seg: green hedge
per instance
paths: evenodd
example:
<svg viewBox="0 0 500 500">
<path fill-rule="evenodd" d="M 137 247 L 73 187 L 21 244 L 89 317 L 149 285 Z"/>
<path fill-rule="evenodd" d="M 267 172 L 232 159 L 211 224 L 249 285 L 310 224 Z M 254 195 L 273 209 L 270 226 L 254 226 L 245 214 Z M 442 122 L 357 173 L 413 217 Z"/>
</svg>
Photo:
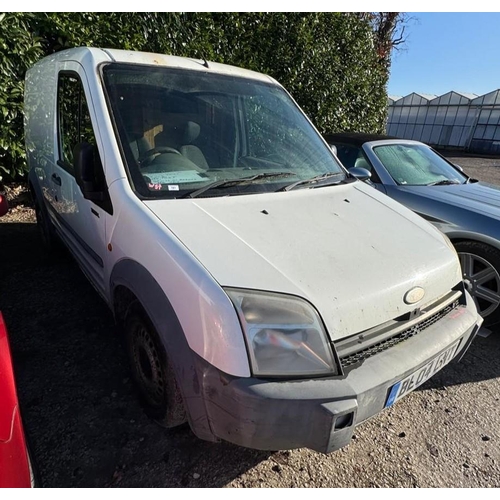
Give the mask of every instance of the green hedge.
<svg viewBox="0 0 500 500">
<path fill-rule="evenodd" d="M 382 64 L 375 49 L 374 34 L 368 19 L 355 13 L 36 13 L 0 13 L 0 62 L 2 69 L 0 77 L 0 176 L 7 180 L 24 175 L 25 167 L 22 114 L 23 82 L 26 69 L 43 56 L 66 48 L 83 45 L 155 52 L 202 58 L 248 68 L 271 75 L 285 86 L 322 132 L 349 130 L 381 132 L 385 129 L 387 66 Z"/>
<path fill-rule="evenodd" d="M 24 13 L 20 14 L 0 13 L 0 163 L 0 180 L 12 178 L 20 176 L 25 171 L 25 155 L 23 137 L 23 115 L 22 111 L 23 99 L 23 82 L 26 69 L 37 61 L 43 54 L 40 42 L 37 37 L 32 34 L 31 26 L 34 21 L 34 15 Z"/>
</svg>

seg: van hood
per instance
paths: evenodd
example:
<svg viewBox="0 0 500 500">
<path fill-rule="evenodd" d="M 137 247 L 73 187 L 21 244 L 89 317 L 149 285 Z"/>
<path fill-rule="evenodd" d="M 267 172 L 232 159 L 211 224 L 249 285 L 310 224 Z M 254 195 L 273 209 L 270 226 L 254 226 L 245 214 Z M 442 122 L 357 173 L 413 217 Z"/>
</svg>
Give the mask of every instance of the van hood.
<svg viewBox="0 0 500 500">
<path fill-rule="evenodd" d="M 317 308 L 333 341 L 371 328 L 433 301 L 445 294 L 462 279 L 458 259 L 437 229 L 398 203 L 361 182 L 350 184 L 284 192 L 210 198 L 144 201 L 145 205 L 167 226 L 202 264 L 221 286 L 279 292 L 303 297 Z M 419 303 L 409 306 L 403 300 L 405 293 L 415 286 L 423 287 L 426 295 Z"/>
</svg>

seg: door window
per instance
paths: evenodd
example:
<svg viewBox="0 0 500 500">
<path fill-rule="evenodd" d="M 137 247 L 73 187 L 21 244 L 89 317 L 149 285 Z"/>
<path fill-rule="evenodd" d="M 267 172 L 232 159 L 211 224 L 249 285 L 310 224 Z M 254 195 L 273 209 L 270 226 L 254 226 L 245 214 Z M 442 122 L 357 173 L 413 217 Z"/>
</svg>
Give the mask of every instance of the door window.
<svg viewBox="0 0 500 500">
<path fill-rule="evenodd" d="M 371 174 L 371 181 L 375 183 L 380 183 L 381 181 L 371 163 L 367 158 L 362 148 L 357 146 L 345 144 L 335 144 L 337 151 L 337 156 L 345 167 L 348 169 L 356 167 L 360 167 L 368 170 Z"/>
<path fill-rule="evenodd" d="M 59 143 L 59 165 L 73 175 L 73 152 L 76 145 L 82 142 L 86 142 L 92 145 L 96 144 L 95 136 L 93 130 L 90 115 L 81 81 L 75 74 L 63 73 L 59 75 L 58 94 Z"/>
</svg>

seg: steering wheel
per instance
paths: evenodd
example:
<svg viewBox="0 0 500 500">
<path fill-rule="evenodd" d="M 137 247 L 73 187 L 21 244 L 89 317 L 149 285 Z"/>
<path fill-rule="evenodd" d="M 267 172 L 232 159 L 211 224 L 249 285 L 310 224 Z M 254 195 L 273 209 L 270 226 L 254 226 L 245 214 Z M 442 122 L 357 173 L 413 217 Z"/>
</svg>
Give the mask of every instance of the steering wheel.
<svg viewBox="0 0 500 500">
<path fill-rule="evenodd" d="M 182 155 L 179 151 L 171 147 L 164 146 L 162 147 L 156 147 L 149 150 L 145 152 L 138 158 L 138 162 L 143 166 L 153 160 L 152 156 L 165 153 L 171 153 L 175 154 Z"/>
</svg>

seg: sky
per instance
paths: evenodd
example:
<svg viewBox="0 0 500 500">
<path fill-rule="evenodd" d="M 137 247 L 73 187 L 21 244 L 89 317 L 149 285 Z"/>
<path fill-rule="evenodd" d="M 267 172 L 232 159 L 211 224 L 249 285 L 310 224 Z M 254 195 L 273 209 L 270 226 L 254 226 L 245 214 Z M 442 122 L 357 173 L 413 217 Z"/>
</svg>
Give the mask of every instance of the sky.
<svg viewBox="0 0 500 500">
<path fill-rule="evenodd" d="M 500 88 L 500 12 L 486 13 L 477 12 L 461 13 L 448 12 L 440 13 L 411 13 L 407 15 L 415 19 L 409 22 L 407 28 L 408 38 L 402 49 L 393 53 L 388 89 L 388 95 L 404 96 L 414 92 L 440 95 L 453 90 L 481 95 Z"/>
</svg>

